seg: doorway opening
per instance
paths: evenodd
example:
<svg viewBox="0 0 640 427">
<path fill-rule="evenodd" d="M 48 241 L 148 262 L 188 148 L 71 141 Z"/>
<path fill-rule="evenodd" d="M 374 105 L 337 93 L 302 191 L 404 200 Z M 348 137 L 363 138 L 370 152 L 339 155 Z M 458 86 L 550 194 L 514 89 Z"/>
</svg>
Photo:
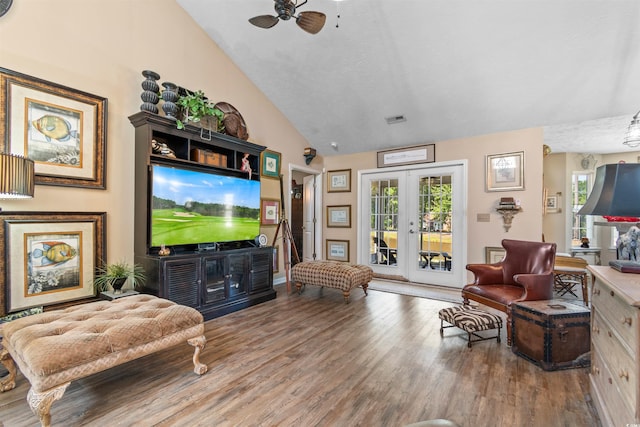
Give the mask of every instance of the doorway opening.
<svg viewBox="0 0 640 427">
<path fill-rule="evenodd" d="M 309 167 L 290 164 L 289 169 L 290 182 L 287 200 L 288 208 L 288 218 L 293 238 L 300 260 L 305 261 L 318 260 L 322 258 L 322 172 Z"/>
</svg>

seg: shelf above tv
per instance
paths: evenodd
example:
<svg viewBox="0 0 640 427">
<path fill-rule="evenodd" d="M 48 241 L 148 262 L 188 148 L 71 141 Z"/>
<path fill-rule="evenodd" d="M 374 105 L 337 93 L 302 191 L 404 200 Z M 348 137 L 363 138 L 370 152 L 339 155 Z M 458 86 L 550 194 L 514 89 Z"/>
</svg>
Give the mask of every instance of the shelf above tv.
<svg viewBox="0 0 640 427">
<path fill-rule="evenodd" d="M 210 167 L 221 171 L 227 169 L 230 175 L 239 176 L 246 173 L 241 171 L 242 161 L 245 153 L 249 153 L 249 161 L 252 169 L 251 180 L 260 180 L 260 154 L 266 147 L 227 135 L 214 132 L 206 133 L 207 139 L 202 138 L 201 128 L 191 125 L 186 125 L 184 129 L 177 129 L 175 121 L 169 118 L 148 112 L 142 111 L 128 117 L 136 129 L 136 160 L 140 157 L 146 159 L 146 163 L 155 162 L 167 164 L 175 163 L 184 165 L 189 164 L 200 167 Z M 154 153 L 152 149 L 152 139 L 165 144 L 175 156 L 175 158 L 165 155 Z M 218 159 L 218 164 L 208 164 L 202 161 L 195 161 L 199 157 L 203 157 L 202 153 L 210 154 Z"/>
</svg>

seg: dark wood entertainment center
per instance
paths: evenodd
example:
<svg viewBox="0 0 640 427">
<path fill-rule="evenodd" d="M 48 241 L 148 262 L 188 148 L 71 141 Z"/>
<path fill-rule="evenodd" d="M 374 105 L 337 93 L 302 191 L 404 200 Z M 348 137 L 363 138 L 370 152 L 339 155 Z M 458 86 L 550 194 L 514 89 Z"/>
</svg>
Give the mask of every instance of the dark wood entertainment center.
<svg viewBox="0 0 640 427">
<path fill-rule="evenodd" d="M 251 180 L 260 181 L 260 155 L 265 147 L 230 136 L 213 132 L 201 132 L 200 128 L 189 125 L 180 131 L 172 119 L 152 113 L 142 111 L 128 117 L 135 128 L 135 179 L 134 224 L 135 228 L 134 245 L 135 262 L 143 266 L 147 274 L 147 279 L 142 291 L 198 309 L 207 320 L 276 298 L 273 286 L 273 247 L 259 247 L 250 241 L 215 244 L 205 248 L 190 244 L 169 249 L 171 254 L 163 256 L 158 254 L 158 248 L 150 246 L 150 166 L 155 165 L 198 168 L 224 175 L 249 178 L 247 173 L 240 170 L 243 156 L 248 153 L 252 169 Z M 153 139 L 163 143 L 175 153 L 175 158 L 152 152 Z M 215 163 L 208 162 L 209 157 L 215 159 Z"/>
</svg>

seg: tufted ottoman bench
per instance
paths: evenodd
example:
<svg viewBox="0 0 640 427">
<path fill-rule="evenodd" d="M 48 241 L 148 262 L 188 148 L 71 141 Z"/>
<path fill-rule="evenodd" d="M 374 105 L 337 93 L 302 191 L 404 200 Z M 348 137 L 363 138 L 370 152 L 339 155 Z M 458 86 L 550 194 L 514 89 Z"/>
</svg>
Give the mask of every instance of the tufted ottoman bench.
<svg viewBox="0 0 640 427">
<path fill-rule="evenodd" d="M 201 375 L 207 371 L 207 366 L 199 362 L 199 355 L 205 344 L 203 317 L 197 310 L 149 295 L 136 295 L 110 301 L 100 301 L 24 317 L 2 325 L 2 348 L 0 352 L 0 360 L 10 374 L 0 383 L 1 392 L 15 388 L 16 365 L 31 384 L 27 400 L 33 412 L 38 415 L 43 426 L 50 426 L 50 409 L 53 402 L 61 398 L 70 382 L 164 349 L 185 341 L 195 347 L 193 359 L 195 373 Z"/>
<path fill-rule="evenodd" d="M 501 317 L 495 314 L 467 306 L 455 306 L 442 309 L 438 313 L 441 320 L 440 335 L 443 336 L 445 328 L 457 327 L 468 333 L 468 347 L 470 348 L 473 342 L 481 341 L 496 338 L 498 343 L 501 341 L 500 334 L 502 323 Z M 493 329 L 497 329 L 497 335 L 492 337 L 483 337 L 477 334 L 477 332 Z M 451 326 L 444 326 L 445 321 Z M 472 340 L 472 336 L 477 339 Z"/>
<path fill-rule="evenodd" d="M 342 290 L 345 301 L 348 304 L 351 289 L 358 287 L 362 287 L 366 296 L 367 294 L 368 283 L 373 279 L 373 272 L 371 268 L 367 266 L 334 261 L 304 261 L 293 266 L 291 272 L 291 278 L 300 294 L 303 285 L 311 285 L 334 288 Z"/>
</svg>

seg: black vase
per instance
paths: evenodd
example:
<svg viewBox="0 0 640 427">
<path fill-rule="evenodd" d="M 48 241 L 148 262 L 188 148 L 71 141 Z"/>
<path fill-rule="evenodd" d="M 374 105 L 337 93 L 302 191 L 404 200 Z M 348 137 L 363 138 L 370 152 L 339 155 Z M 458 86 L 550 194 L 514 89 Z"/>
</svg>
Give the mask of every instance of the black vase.
<svg viewBox="0 0 640 427">
<path fill-rule="evenodd" d="M 170 118 L 176 119 L 178 107 L 175 103 L 179 98 L 177 85 L 169 82 L 165 82 L 161 84 L 165 89 L 162 93 L 162 98 L 164 102 L 162 108 L 166 116 Z"/>
<path fill-rule="evenodd" d="M 118 279 L 113 279 L 110 283 L 114 291 L 114 294 L 117 294 L 122 293 L 122 288 L 127 280 L 127 278 L 116 278 Z"/>
<path fill-rule="evenodd" d="M 159 110 L 156 105 L 159 101 L 159 95 L 158 97 L 159 87 L 157 81 L 160 77 L 158 74 L 150 70 L 145 70 L 141 73 L 146 79 L 142 83 L 143 93 L 142 91 L 141 98 L 144 103 L 140 106 L 140 110 L 152 112 L 157 114 Z"/>
</svg>

